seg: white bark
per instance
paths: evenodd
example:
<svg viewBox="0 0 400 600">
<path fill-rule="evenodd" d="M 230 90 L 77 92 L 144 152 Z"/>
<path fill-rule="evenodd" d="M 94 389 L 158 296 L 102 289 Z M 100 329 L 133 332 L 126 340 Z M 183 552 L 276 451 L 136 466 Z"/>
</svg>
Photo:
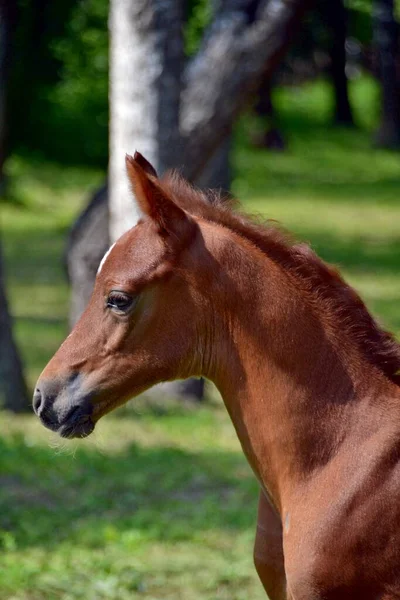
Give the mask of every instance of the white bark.
<svg viewBox="0 0 400 600">
<path fill-rule="evenodd" d="M 179 150 L 179 102 L 181 67 L 183 56 L 181 0 L 111 0 L 110 9 L 110 147 L 109 180 L 110 235 L 112 242 L 136 223 L 139 215 L 133 205 L 125 171 L 125 154 L 138 150 L 161 172 L 176 163 Z"/>
</svg>

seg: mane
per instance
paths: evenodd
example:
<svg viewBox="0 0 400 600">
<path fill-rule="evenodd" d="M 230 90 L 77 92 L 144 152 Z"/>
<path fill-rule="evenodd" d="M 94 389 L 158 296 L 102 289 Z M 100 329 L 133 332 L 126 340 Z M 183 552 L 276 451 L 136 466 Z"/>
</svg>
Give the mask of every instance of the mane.
<svg viewBox="0 0 400 600">
<path fill-rule="evenodd" d="M 221 225 L 248 240 L 284 269 L 287 274 L 295 279 L 311 300 L 318 311 L 328 317 L 332 329 L 345 331 L 369 362 L 380 370 L 390 380 L 400 387 L 400 346 L 392 334 L 382 329 L 371 315 L 359 295 L 343 279 L 337 269 L 327 264 L 318 257 L 307 244 L 297 243 L 275 223 L 270 221 L 260 223 L 232 208 L 232 200 L 214 191 L 200 191 L 191 186 L 175 172 L 169 172 L 161 180 L 162 185 L 171 195 L 179 206 L 190 214 Z"/>
</svg>

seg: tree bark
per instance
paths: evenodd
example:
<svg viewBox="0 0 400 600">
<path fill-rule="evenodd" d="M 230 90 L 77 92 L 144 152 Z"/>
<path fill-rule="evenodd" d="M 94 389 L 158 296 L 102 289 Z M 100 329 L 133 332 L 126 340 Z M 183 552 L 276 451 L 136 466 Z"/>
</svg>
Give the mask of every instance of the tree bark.
<svg viewBox="0 0 400 600">
<path fill-rule="evenodd" d="M 394 0 L 376 0 L 373 11 L 374 41 L 378 56 L 382 95 L 382 112 L 381 123 L 375 138 L 376 144 L 380 147 L 396 149 L 400 148 L 400 76 L 397 71 L 396 60 L 398 48 L 399 27 L 394 15 Z"/>
<path fill-rule="evenodd" d="M 22 365 L 12 333 L 12 321 L 9 313 L 5 289 L 5 282 L 1 244 L 0 239 L 0 406 L 15 412 L 20 412 L 28 410 L 29 404 L 22 369 Z M 6 96 L 9 67 L 11 56 L 11 41 L 16 15 L 16 4 L 11 0 L 2 0 L 0 4 L 0 196 L 4 185 L 3 176 L 3 166 L 7 154 L 6 105 Z"/>
<path fill-rule="evenodd" d="M 183 12 L 182 0 L 112 0 L 110 6 L 110 137 L 109 188 L 110 234 L 112 242 L 138 221 L 138 215 L 132 202 L 125 171 L 124 153 L 133 154 L 136 148 L 142 152 L 160 174 L 167 169 L 181 164 L 181 148 L 179 136 L 179 102 L 184 53 L 182 28 Z"/>
<path fill-rule="evenodd" d="M 105 185 L 95 192 L 91 198 L 88 205 L 75 222 L 68 235 L 64 257 L 64 261 L 70 285 L 70 311 L 69 320 L 71 329 L 80 317 L 84 310 L 91 296 L 98 267 L 102 258 L 110 245 L 109 232 L 108 189 Z"/>
<path fill-rule="evenodd" d="M 5 280 L 3 266 L 3 258 L 0 241 L 0 392 L 1 406 L 16 413 L 29 410 L 28 397 L 23 375 L 22 365 L 12 333 L 12 321 L 9 313 L 5 290 Z"/>
<path fill-rule="evenodd" d="M 335 105 L 335 109 L 334 120 L 336 124 L 350 126 L 354 124 L 348 91 L 348 81 L 346 73 L 346 43 L 347 21 L 347 13 L 344 5 L 343 0 L 329 0 L 326 4 L 326 19 L 328 27 L 331 31 L 330 58 L 331 63 L 330 68 L 332 81 L 334 89 Z"/>
</svg>

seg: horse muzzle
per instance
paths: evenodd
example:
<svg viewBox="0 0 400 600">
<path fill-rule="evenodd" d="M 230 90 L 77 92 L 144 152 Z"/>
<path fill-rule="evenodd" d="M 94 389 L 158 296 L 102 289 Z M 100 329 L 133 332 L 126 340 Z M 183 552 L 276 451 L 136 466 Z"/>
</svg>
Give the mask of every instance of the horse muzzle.
<svg viewBox="0 0 400 600">
<path fill-rule="evenodd" d="M 92 418 L 93 407 L 91 401 L 91 394 L 85 394 L 79 393 L 79 375 L 74 375 L 65 382 L 46 380 L 38 380 L 33 397 L 33 409 L 45 427 L 57 433 L 62 437 L 67 438 L 83 438 L 88 436 L 94 430 L 95 424 Z"/>
</svg>

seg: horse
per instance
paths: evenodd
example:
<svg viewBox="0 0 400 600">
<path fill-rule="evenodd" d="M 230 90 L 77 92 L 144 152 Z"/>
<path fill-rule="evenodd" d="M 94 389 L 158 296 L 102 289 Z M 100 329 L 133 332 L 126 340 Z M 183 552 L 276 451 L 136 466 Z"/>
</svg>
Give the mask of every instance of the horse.
<svg viewBox="0 0 400 600">
<path fill-rule="evenodd" d="M 212 381 L 219 389 L 244 451 L 260 486 L 258 515 L 254 549 L 255 567 L 270 600 L 330 600 L 343 599 L 388 600 L 400 597 L 400 347 L 393 337 L 377 324 L 356 292 L 306 245 L 297 242 L 272 222 L 261 223 L 245 216 L 216 194 L 198 191 L 174 172 L 160 177 L 142 155 L 126 156 L 127 173 L 141 216 L 136 226 L 124 234 L 105 255 L 99 267 L 91 300 L 78 323 L 42 372 L 34 391 L 33 407 L 45 426 L 67 438 L 88 436 L 102 416 L 159 382 L 202 376 Z"/>
</svg>

